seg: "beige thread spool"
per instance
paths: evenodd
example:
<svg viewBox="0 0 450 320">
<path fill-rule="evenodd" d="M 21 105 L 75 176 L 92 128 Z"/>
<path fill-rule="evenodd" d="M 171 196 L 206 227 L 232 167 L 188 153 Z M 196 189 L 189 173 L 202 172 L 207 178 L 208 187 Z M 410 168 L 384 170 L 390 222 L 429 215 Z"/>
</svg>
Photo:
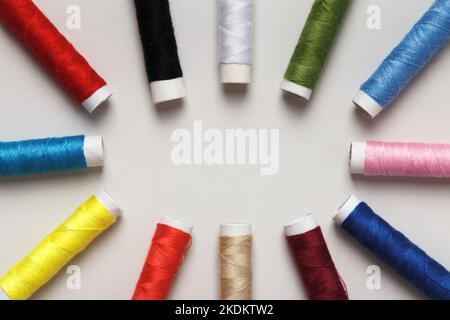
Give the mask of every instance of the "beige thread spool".
<svg viewBox="0 0 450 320">
<path fill-rule="evenodd" d="M 220 300 L 248 300 L 252 299 L 252 243 L 251 226 L 248 224 L 222 224 L 220 228 L 219 248 L 220 266 Z"/>
</svg>

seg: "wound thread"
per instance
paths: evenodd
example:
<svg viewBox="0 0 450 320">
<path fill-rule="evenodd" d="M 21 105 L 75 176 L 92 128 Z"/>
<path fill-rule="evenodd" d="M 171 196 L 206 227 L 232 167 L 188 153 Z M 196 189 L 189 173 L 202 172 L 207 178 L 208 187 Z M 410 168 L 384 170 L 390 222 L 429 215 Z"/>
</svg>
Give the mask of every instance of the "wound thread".
<svg viewBox="0 0 450 320">
<path fill-rule="evenodd" d="M 184 85 L 182 79 L 183 74 L 179 60 L 175 35 L 170 12 L 169 0 L 134 0 L 135 4 L 138 24 L 140 35 L 144 53 L 145 64 L 148 78 L 151 84 L 153 101 L 157 103 L 184 97 L 185 93 Z"/>
<path fill-rule="evenodd" d="M 12 300 L 24 300 L 30 297 L 44 285 L 61 269 L 77 255 L 83 251 L 91 242 L 116 221 L 121 211 L 112 201 L 105 191 L 97 196 L 93 196 L 83 204 L 60 226 L 46 237 L 20 262 L 6 273 L 0 280 L 0 287 L 8 296 Z"/>
<path fill-rule="evenodd" d="M 298 42 L 292 56 L 284 76 L 285 81 L 282 85 L 282 89 L 309 99 L 318 81 L 328 55 L 330 50 L 339 30 L 350 2 L 350 0 L 315 0 Z"/>
<path fill-rule="evenodd" d="M 450 272 L 435 260 L 429 256 L 421 249 L 375 213 L 366 203 L 362 202 L 352 195 L 338 211 L 335 220 L 338 225 L 355 239 L 368 249 L 384 262 L 407 280 L 427 297 L 431 299 L 450 299 Z"/>
<path fill-rule="evenodd" d="M 183 222 L 167 217 L 163 217 L 161 223 L 157 224 L 156 230 L 153 237 L 151 246 L 146 259 L 134 292 L 132 300 L 165 300 L 168 296 L 176 275 L 184 259 L 185 253 L 189 248 L 192 238 L 190 234 L 192 227 Z"/>
<path fill-rule="evenodd" d="M 221 235 L 219 239 L 220 276 L 220 300 L 252 300 L 252 238 L 250 225 L 232 224 L 230 225 L 221 225 Z"/>
<path fill-rule="evenodd" d="M 361 86 L 360 91 L 353 100 L 355 104 L 361 107 L 373 117 L 386 108 L 399 96 L 402 91 L 431 60 L 447 43 L 450 37 L 450 2 L 447 0 L 437 0 L 431 7 L 413 27 L 400 43 L 385 59 L 371 77 Z"/>
<path fill-rule="evenodd" d="M 285 226 L 286 239 L 293 258 L 310 300 L 348 300 L 348 294 L 342 279 L 337 270 L 331 256 L 321 230 L 310 214 L 308 216 L 298 219 L 291 223 Z"/>
<path fill-rule="evenodd" d="M 16 176 L 57 172 L 86 169 L 93 166 L 98 166 L 103 164 L 103 150 L 101 137 L 86 137 L 81 135 L 76 136 L 57 138 L 52 138 L 28 140 L 15 142 L 0 142 L 0 176 Z"/>
<path fill-rule="evenodd" d="M 350 162 L 350 168 L 352 173 L 356 173 L 368 176 L 396 176 L 411 177 L 434 178 L 450 178 L 450 145 L 446 144 L 411 143 L 391 142 L 368 141 L 368 142 L 352 143 Z"/>
<path fill-rule="evenodd" d="M 249 83 L 251 80 L 251 73 L 253 42 L 253 0 L 218 0 L 219 12 L 219 58 L 221 65 L 221 77 L 223 83 Z"/>
<path fill-rule="evenodd" d="M 18 38 L 22 41 L 41 63 L 58 81 L 66 90 L 78 103 L 82 103 L 89 112 L 91 112 L 112 94 L 107 87 L 104 79 L 100 77 L 84 58 L 56 28 L 38 7 L 30 0 L 0 0 L 0 18 L 7 27 L 16 34 Z"/>
</svg>

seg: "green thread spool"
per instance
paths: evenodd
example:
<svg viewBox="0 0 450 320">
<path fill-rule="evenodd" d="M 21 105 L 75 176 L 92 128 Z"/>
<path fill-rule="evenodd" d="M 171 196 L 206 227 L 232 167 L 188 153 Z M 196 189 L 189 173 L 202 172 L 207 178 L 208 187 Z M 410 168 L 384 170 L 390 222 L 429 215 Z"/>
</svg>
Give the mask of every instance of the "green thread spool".
<svg viewBox="0 0 450 320">
<path fill-rule="evenodd" d="M 320 76 L 321 71 L 324 65 L 329 51 L 337 34 L 350 2 L 350 0 L 315 0 L 309 15 L 291 59 L 285 74 L 281 88 L 284 90 L 300 96 L 308 100 L 311 96 L 312 92 L 316 85 Z"/>
</svg>

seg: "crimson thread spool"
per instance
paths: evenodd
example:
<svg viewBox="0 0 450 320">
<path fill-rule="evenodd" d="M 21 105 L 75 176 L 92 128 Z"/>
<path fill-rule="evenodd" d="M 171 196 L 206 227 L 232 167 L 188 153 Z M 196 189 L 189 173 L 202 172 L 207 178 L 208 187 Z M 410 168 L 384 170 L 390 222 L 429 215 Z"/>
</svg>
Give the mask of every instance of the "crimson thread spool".
<svg viewBox="0 0 450 320">
<path fill-rule="evenodd" d="M 97 107 L 109 98 L 112 93 L 108 87 L 104 79 L 98 75 L 85 59 L 57 29 L 38 7 L 34 4 L 32 0 L 0 0 L 0 18 L 7 27 L 14 32 L 17 36 L 42 64 L 58 81 L 75 100 L 80 103 L 90 112 L 94 111 Z"/>
<path fill-rule="evenodd" d="M 191 234 L 193 227 L 188 223 L 178 219 L 166 216 L 162 216 L 160 221 L 157 225 L 152 241 L 152 243 L 145 262 L 139 279 L 136 285 L 135 291 L 132 298 L 134 300 L 166 300 L 177 272 L 183 261 L 185 253 L 188 249 L 192 239 Z"/>
<path fill-rule="evenodd" d="M 348 300 L 348 295 L 344 284 L 336 268 L 328 249 L 321 230 L 311 214 L 304 217 L 299 218 L 284 226 L 286 239 L 308 295 L 310 300 Z"/>
<path fill-rule="evenodd" d="M 450 144 L 444 144 L 410 143 L 394 142 L 366 141 L 368 142 L 352 142 L 350 152 L 350 171 L 354 174 L 362 174 L 368 176 L 394 176 L 432 178 L 450 178 Z"/>
</svg>

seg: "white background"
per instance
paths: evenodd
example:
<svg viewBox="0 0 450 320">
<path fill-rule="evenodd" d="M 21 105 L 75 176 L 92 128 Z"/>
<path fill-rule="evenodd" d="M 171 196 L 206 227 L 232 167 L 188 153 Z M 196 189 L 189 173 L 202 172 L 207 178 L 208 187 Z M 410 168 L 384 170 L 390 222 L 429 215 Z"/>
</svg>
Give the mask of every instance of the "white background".
<svg viewBox="0 0 450 320">
<path fill-rule="evenodd" d="M 114 93 L 108 104 L 92 115 L 73 102 L 6 29 L 0 27 L 0 106 L 0 140 L 11 140 L 80 134 L 104 136 L 107 163 L 103 169 L 77 173 L 0 179 L 0 273 L 4 273 L 24 256 L 46 235 L 63 221 L 92 194 L 106 187 L 125 211 L 123 218 L 72 262 L 82 268 L 82 290 L 67 290 L 65 269 L 35 295 L 35 299 L 127 299 L 131 297 L 152 237 L 156 221 L 162 213 L 189 219 L 194 225 L 193 243 L 170 295 L 172 299 L 214 299 L 218 297 L 217 235 L 220 222 L 239 221 L 252 222 L 254 233 L 254 299 L 302 299 L 306 297 L 286 247 L 282 224 L 311 211 L 322 227 L 332 255 L 353 299 L 419 299 L 424 297 L 336 227 L 331 219 L 336 209 L 351 192 L 367 202 L 381 215 L 444 265 L 450 266 L 448 244 L 450 240 L 450 182 L 445 180 L 351 177 L 348 171 L 348 150 L 351 141 L 368 139 L 437 142 L 450 142 L 448 77 L 450 70 L 449 48 L 445 49 L 390 108 L 373 121 L 355 111 L 351 99 L 361 84 L 431 4 L 432 0 L 354 0 L 310 104 L 306 104 L 291 96 L 284 96 L 278 87 L 313 0 L 256 0 L 254 81 L 247 91 L 224 90 L 218 82 L 216 1 L 171 0 L 172 12 L 188 94 L 183 104 L 159 109 L 152 104 L 144 67 L 133 2 L 125 0 L 38 0 L 38 5 L 108 82 Z M 171 161 L 171 133 L 179 127 L 191 130 L 194 120 L 201 120 L 206 128 L 230 129 L 235 128 L 280 129 L 280 170 L 277 176 L 260 176 L 258 166 L 175 166 Z M 374 263 L 382 267 L 382 290 L 368 290 L 366 286 L 366 268 Z M 66 10 L 69 4 L 79 5 L 82 13 L 82 30 L 67 30 Z M 368 30 L 366 10 L 372 3 L 381 7 L 382 30 Z"/>
</svg>

